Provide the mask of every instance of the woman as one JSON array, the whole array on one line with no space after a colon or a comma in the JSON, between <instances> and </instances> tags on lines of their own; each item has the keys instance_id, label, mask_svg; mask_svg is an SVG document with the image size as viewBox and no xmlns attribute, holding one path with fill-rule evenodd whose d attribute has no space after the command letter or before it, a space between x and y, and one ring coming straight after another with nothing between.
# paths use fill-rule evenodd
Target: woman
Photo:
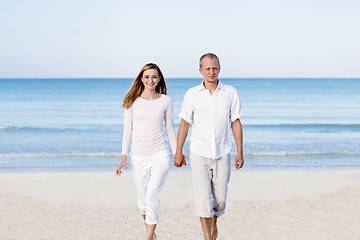
<instances>
[{"instance_id":1,"label":"woman","mask_svg":"<svg viewBox=\"0 0 360 240\"><path fill-rule=\"evenodd\" d=\"M170 158L166 141L163 132L163 122L165 122L166 130L173 154L176 150L176 138L173 126L172 101L166 94L167 92L165 81L162 72L156 64L150 63L144 66L135 80L131 88L126 95L122 106L125 109L124 114L124 128L122 148L122 159L116 171L116 175L122 175L121 168L127 169L127 156L131 140L131 148L132 170L137 192L137 202L140 212L144 219L147 231L147 239L156 239L155 229L158 222L159 204L159 197L170 166Z\"/></svg>"}]
</instances>

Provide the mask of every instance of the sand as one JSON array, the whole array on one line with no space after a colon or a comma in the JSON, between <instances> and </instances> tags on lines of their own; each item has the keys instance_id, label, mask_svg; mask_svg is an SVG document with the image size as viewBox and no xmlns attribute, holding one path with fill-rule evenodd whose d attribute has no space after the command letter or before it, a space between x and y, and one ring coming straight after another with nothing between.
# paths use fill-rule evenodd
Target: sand
<instances>
[{"instance_id":1,"label":"sand","mask_svg":"<svg viewBox=\"0 0 360 240\"><path fill-rule=\"evenodd\" d=\"M219 240L263 240L290 240L294 239L305 240L341 239L348 240L360 240L360 169L355 168L347 169L255 170L246 168L239 171L233 171L230 181L226 213L219 219ZM136 195L131 173L127 172L120 177L115 177L115 171L75 172L34 172L0 173L0 240L45 239L55 240L84 239L119 239L124 240L145 239L145 227L136 205ZM161 197L160 222L156 230L159 240L190 240L203 239L198 218L193 215L193 199L192 184L190 172L171 169Z\"/></svg>"}]
</instances>

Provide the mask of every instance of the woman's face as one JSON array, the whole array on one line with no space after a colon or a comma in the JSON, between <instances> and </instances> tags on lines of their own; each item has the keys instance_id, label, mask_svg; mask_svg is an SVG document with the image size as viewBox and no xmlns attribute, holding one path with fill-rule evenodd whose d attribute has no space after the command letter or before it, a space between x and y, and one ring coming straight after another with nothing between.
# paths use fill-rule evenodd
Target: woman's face
<instances>
[{"instance_id":1,"label":"woman's face","mask_svg":"<svg viewBox=\"0 0 360 240\"><path fill-rule=\"evenodd\" d=\"M158 71L155 69L149 69L145 71L144 71L143 75L141 79L145 87L145 89L153 91L155 91L156 87L158 84L160 80L160 77Z\"/></svg>"}]
</instances>

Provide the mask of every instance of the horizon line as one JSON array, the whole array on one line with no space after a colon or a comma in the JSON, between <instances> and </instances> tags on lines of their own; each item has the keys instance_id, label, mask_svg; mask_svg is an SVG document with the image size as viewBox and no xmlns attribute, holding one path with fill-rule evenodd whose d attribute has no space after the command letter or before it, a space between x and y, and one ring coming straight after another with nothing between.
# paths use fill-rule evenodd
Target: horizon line
<instances>
[{"instance_id":1,"label":"horizon line","mask_svg":"<svg viewBox=\"0 0 360 240\"><path fill-rule=\"evenodd\" d=\"M135 79L135 77L0 77L1 80L7 79L22 80L28 79L31 80L40 79L38 80L45 79ZM219 77L220 81L222 79L360 79L360 77ZM201 77L166 77L166 79L204 79Z\"/></svg>"}]
</instances>

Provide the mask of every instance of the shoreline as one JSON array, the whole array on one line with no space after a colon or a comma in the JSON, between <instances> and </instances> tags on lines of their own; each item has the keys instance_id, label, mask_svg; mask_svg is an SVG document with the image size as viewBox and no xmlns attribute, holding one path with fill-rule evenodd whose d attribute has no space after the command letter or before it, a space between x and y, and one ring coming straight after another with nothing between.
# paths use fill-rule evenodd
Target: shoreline
<instances>
[{"instance_id":1,"label":"shoreline","mask_svg":"<svg viewBox=\"0 0 360 240\"><path fill-rule=\"evenodd\" d=\"M63 173L70 172L111 172L116 170L116 166L111 167L71 167L67 168L63 167L52 167L48 168L44 167L44 168L39 167L33 168L0 168L0 174L13 173L38 173L45 172L43 173L54 172L65 172ZM242 171L296 171L319 170L343 170L350 169L348 170L356 169L360 169L360 165L336 165L332 166L244 166L241 170L237 170L231 165L231 172ZM170 171L191 171L190 166L190 162L186 167L178 168L172 165L170 167ZM127 171L131 171L129 166Z\"/></svg>"}]
</instances>

